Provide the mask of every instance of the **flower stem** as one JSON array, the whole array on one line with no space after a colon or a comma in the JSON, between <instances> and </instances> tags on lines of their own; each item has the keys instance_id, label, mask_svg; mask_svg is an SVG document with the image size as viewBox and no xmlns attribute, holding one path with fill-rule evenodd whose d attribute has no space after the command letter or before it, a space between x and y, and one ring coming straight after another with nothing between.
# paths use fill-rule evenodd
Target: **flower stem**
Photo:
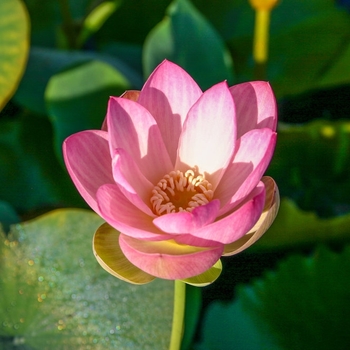
<instances>
[{"instance_id":1,"label":"flower stem","mask_svg":"<svg viewBox=\"0 0 350 350\"><path fill-rule=\"evenodd\" d=\"M275 7L279 0L248 0L255 11L255 26L254 31L253 52L253 56L255 63L255 79L260 80L266 80L266 69L268 57L268 47L270 20L271 11Z\"/></svg>"},{"instance_id":2,"label":"flower stem","mask_svg":"<svg viewBox=\"0 0 350 350\"><path fill-rule=\"evenodd\" d=\"M254 59L256 63L266 63L268 56L268 40L269 32L270 14L270 10L259 9L256 10L255 23L255 27L253 53Z\"/></svg>"},{"instance_id":3,"label":"flower stem","mask_svg":"<svg viewBox=\"0 0 350 350\"><path fill-rule=\"evenodd\" d=\"M186 285L183 281L176 280L174 287L175 288L174 293L174 309L173 314L172 331L169 350L179 350L181 346L183 332L183 328L185 309L186 289Z\"/></svg>"},{"instance_id":4,"label":"flower stem","mask_svg":"<svg viewBox=\"0 0 350 350\"><path fill-rule=\"evenodd\" d=\"M260 9L256 10L255 21L255 27L253 49L253 55L255 63L255 79L260 80L266 80L266 67L268 56L268 42L269 32L270 14L270 10L264 10Z\"/></svg>"}]
</instances>

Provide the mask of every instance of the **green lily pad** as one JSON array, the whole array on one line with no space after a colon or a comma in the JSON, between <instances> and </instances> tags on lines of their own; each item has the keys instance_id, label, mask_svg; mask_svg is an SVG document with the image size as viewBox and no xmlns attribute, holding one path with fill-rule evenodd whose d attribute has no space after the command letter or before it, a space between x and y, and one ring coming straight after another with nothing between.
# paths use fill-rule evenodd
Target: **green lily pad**
<instances>
[{"instance_id":1,"label":"green lily pad","mask_svg":"<svg viewBox=\"0 0 350 350\"><path fill-rule=\"evenodd\" d=\"M20 219L18 215L14 209L9 203L2 200L0 200L0 225L4 230L5 232L9 230L10 225L16 223L20 222Z\"/></svg>"},{"instance_id":2,"label":"green lily pad","mask_svg":"<svg viewBox=\"0 0 350 350\"><path fill-rule=\"evenodd\" d=\"M312 257L291 256L279 266L276 272L266 275L264 279L256 282L251 288L241 288L239 296L248 315L263 329L262 324L273 334L280 345L284 349L345 349L350 341L350 335L348 331L350 324L349 314L350 310L349 295L350 249L348 245L341 253L334 253L324 247L317 250Z\"/></svg>"},{"instance_id":3,"label":"green lily pad","mask_svg":"<svg viewBox=\"0 0 350 350\"><path fill-rule=\"evenodd\" d=\"M311 257L292 256L280 264L275 272L271 272L251 285L238 288L237 299L233 302L226 304L215 302L211 304L204 318L201 344L195 349L204 350L229 349L251 350L314 349L326 350L333 349L339 350L346 349L350 341L350 335L348 331L350 326L349 315L350 310L349 295L350 281L348 277L350 273L350 246L339 253L334 253L324 247L319 248Z\"/></svg>"},{"instance_id":4,"label":"green lily pad","mask_svg":"<svg viewBox=\"0 0 350 350\"><path fill-rule=\"evenodd\" d=\"M230 54L226 48L222 39L212 26L194 6L188 0L176 0L171 3L167 10L167 15L148 35L145 42L143 55L144 72L147 77L159 63L166 58L178 64L186 70L198 83L203 89L207 89L212 85L223 80L227 80L231 85L233 82L233 65Z\"/></svg>"},{"instance_id":5,"label":"green lily pad","mask_svg":"<svg viewBox=\"0 0 350 350\"><path fill-rule=\"evenodd\" d=\"M25 7L21 1L17 0L2 0L0 3L0 111L11 97L15 91L24 71L29 48L29 29L30 25L28 15Z\"/></svg>"},{"instance_id":6,"label":"green lily pad","mask_svg":"<svg viewBox=\"0 0 350 350\"><path fill-rule=\"evenodd\" d=\"M26 349L162 349L167 348L170 339L173 301L173 284L169 281L157 280L145 286L135 286L116 279L107 273L99 266L92 253L91 242L94 230L103 222L95 213L83 210L57 210L26 223L16 225L8 237L2 236L0 248L0 288L1 292L0 305L0 348L10 349L21 346Z\"/></svg>"},{"instance_id":7,"label":"green lily pad","mask_svg":"<svg viewBox=\"0 0 350 350\"><path fill-rule=\"evenodd\" d=\"M51 49L39 47L32 47L29 57L28 65L14 98L17 103L26 108L39 114L46 115L47 113L45 99L45 90L49 81L52 76L61 72L65 69L92 61L101 61L112 67L129 81L133 88L140 88L143 80L139 73L135 72L128 64L116 58L109 55L86 51L68 51L55 49Z\"/></svg>"}]
</instances>

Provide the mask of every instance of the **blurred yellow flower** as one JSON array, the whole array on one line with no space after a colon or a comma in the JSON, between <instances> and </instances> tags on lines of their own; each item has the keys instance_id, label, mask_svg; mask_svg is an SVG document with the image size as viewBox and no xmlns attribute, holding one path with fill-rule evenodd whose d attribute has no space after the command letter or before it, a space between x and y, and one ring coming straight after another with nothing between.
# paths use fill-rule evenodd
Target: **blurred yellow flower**
<instances>
[{"instance_id":1,"label":"blurred yellow flower","mask_svg":"<svg viewBox=\"0 0 350 350\"><path fill-rule=\"evenodd\" d=\"M277 4L279 0L249 0L249 2L254 9L257 10L272 10Z\"/></svg>"}]
</instances>

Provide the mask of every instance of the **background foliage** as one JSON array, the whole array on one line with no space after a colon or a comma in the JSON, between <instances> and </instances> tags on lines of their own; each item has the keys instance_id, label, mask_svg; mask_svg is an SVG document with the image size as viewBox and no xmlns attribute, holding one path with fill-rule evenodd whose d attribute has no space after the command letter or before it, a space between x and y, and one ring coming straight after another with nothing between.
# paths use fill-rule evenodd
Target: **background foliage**
<instances>
[{"instance_id":1,"label":"background foliage","mask_svg":"<svg viewBox=\"0 0 350 350\"><path fill-rule=\"evenodd\" d=\"M172 292L170 283L156 282L136 290L108 275L98 267L91 252L90 244L93 232L100 219L88 211L55 208L85 207L70 180L62 162L61 145L64 138L76 131L100 127L104 118L108 96L117 96L127 89L139 89L153 68L165 58L178 63L196 79L203 89L225 79L231 84L255 79L252 45L254 28L254 13L247 0L82 0L76 1L0 0L0 220L3 229L0 252L0 349L47 349L48 339L55 339L58 348L138 348L163 349L167 347L171 323ZM189 289L186 327L183 348L207 350L234 348L241 349L343 349L348 342L349 285L350 237L350 6L348 1L320 0L282 0L271 14L270 49L266 75L277 96L279 108L278 142L274 158L267 172L276 179L283 199L279 215L271 228L258 243L245 252L225 260L223 274L216 283L198 292ZM125 309L125 295L130 293L137 301L137 309ZM117 328L118 322L127 325L127 333ZM141 316L148 314L149 324Z\"/></svg>"}]
</instances>

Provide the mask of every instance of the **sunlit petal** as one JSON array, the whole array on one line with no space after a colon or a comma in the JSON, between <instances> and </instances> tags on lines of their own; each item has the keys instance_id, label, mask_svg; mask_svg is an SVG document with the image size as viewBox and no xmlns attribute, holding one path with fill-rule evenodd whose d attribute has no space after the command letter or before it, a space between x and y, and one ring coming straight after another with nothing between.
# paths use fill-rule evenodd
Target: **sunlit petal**
<instances>
[{"instance_id":1,"label":"sunlit petal","mask_svg":"<svg viewBox=\"0 0 350 350\"><path fill-rule=\"evenodd\" d=\"M277 107L276 100L269 83L262 81L256 81L254 82L247 82L230 87L230 91L235 102L237 117L237 124L238 128L237 133L237 137L240 137L250 130L264 128L269 128L274 131L276 130L277 122Z\"/></svg>"},{"instance_id":2,"label":"sunlit petal","mask_svg":"<svg viewBox=\"0 0 350 350\"><path fill-rule=\"evenodd\" d=\"M275 148L276 138L276 133L267 128L253 130L248 132L240 138L237 143L237 148L232 162L227 169L215 192L215 197L220 199L222 206L219 212L219 216L224 214L239 204L256 186L262 177L272 157Z\"/></svg>"},{"instance_id":3,"label":"sunlit petal","mask_svg":"<svg viewBox=\"0 0 350 350\"><path fill-rule=\"evenodd\" d=\"M165 60L155 69L146 82L139 96L138 103L147 108L155 119L162 135L166 148L174 165L176 159L179 139L185 119L189 110L202 94L201 90L197 84L189 74L180 67L171 62Z\"/></svg>"},{"instance_id":4,"label":"sunlit petal","mask_svg":"<svg viewBox=\"0 0 350 350\"><path fill-rule=\"evenodd\" d=\"M190 166L194 166L198 168L198 172L205 175L208 180L212 183L214 189L219 182L225 170L232 158L236 141L236 119L235 108L232 97L227 86L226 82L218 84L207 90L191 109L185 122L183 131L181 135L176 169L185 170Z\"/></svg>"},{"instance_id":5,"label":"sunlit petal","mask_svg":"<svg viewBox=\"0 0 350 350\"><path fill-rule=\"evenodd\" d=\"M150 182L155 183L166 173L172 170L172 165L168 154L165 148L159 129L152 115L143 107L137 103L128 99L111 97L109 101L107 117L110 152L113 155L115 149L122 148L127 151Z\"/></svg>"}]
</instances>

